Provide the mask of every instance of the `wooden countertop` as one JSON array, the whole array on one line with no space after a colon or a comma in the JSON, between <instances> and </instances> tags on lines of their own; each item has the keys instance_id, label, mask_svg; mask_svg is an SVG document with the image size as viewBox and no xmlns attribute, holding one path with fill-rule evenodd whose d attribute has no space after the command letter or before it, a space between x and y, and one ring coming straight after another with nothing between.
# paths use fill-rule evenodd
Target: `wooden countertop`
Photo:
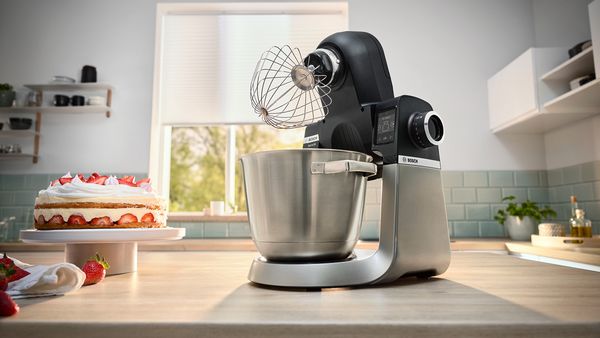
<instances>
[{"instance_id":1,"label":"wooden countertop","mask_svg":"<svg viewBox=\"0 0 600 338\"><path fill-rule=\"evenodd\" d=\"M135 273L111 276L101 283L61 297L18 300L22 311L16 316L0 319L0 337L67 337L71 336L100 337L293 337L442 337L508 337L600 337L600 273L523 260L503 254L475 252L454 252L449 270L440 277L428 280L404 279L392 284L377 287L325 289L321 292L258 287L248 282L246 276L251 261L257 253L228 251L214 252L146 252L139 253L139 271ZM61 252L13 252L14 257L35 264L53 263L64 259Z\"/></svg>"},{"instance_id":2,"label":"wooden countertop","mask_svg":"<svg viewBox=\"0 0 600 338\"><path fill-rule=\"evenodd\" d=\"M506 243L506 246L509 253L514 254L528 254L542 257L546 257L568 261L592 265L600 267L600 248L566 248L562 249L541 247L537 247L528 242L517 242L515 243Z\"/></svg>"},{"instance_id":3,"label":"wooden countertop","mask_svg":"<svg viewBox=\"0 0 600 338\"><path fill-rule=\"evenodd\" d=\"M165 241L139 242L139 250L142 251L257 251L251 239L240 239L228 238L226 239L185 239L177 241ZM460 239L451 241L450 245L452 251L506 251L505 243L508 239L502 238L496 239ZM0 252L18 252L23 251L27 252L36 251L64 251L65 244L44 244L13 242L0 242ZM357 245L357 249L364 249L375 250L378 246L378 242L374 241L359 241Z\"/></svg>"}]
</instances>

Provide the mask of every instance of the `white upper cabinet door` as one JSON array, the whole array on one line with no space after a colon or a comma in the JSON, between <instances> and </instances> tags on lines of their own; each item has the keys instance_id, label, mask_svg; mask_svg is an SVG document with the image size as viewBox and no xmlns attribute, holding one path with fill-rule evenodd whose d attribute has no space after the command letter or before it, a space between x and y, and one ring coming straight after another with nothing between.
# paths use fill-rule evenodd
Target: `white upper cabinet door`
<instances>
[{"instance_id":1,"label":"white upper cabinet door","mask_svg":"<svg viewBox=\"0 0 600 338\"><path fill-rule=\"evenodd\" d=\"M537 80L534 63L534 49L530 48L517 58L488 80L488 100L490 123L490 129L495 130L512 121L524 115L530 114L538 109L538 104L536 84Z\"/></svg>"}]
</instances>

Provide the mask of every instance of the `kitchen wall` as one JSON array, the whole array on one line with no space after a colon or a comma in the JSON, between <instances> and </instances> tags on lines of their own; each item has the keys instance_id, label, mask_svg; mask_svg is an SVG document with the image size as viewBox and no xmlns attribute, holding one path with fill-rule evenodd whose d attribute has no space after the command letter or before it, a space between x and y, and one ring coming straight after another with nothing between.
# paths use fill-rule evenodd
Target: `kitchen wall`
<instances>
[{"instance_id":1,"label":"kitchen wall","mask_svg":"<svg viewBox=\"0 0 600 338\"><path fill-rule=\"evenodd\" d=\"M600 160L600 116L588 118L549 132L544 135L546 154L546 158L547 168L551 170L563 167L570 166L591 161Z\"/></svg>"},{"instance_id":2,"label":"kitchen wall","mask_svg":"<svg viewBox=\"0 0 600 338\"><path fill-rule=\"evenodd\" d=\"M370 31L380 39L386 51L396 94L413 94L429 100L446 118L447 139L441 150L444 168L450 170L521 170L544 169L546 164L543 135L511 135L499 137L489 133L488 126L486 82L489 77L538 40L544 44L552 42L543 31L563 32L575 27L579 16L570 14L565 20L543 20L553 8L544 1L502 0L481 0L363 1L349 0L349 29ZM99 80L114 85L113 117L107 119L100 115L43 115L41 160L36 166L28 162L2 162L0 173L38 173L61 172L66 170L87 171L147 172L148 168L155 25L155 0L108 1L72 0L42 1L3 0L0 4L0 44L7 47L0 49L0 80L17 84L46 82L54 75L61 74L76 77L84 63L98 66ZM570 4L579 4L583 1L569 1ZM565 12L564 5L557 12Z\"/></svg>"},{"instance_id":3,"label":"kitchen wall","mask_svg":"<svg viewBox=\"0 0 600 338\"><path fill-rule=\"evenodd\" d=\"M535 47L571 47L577 43L590 38L590 24L588 14L588 4L594 0L532 0Z\"/></svg>"},{"instance_id":4,"label":"kitchen wall","mask_svg":"<svg viewBox=\"0 0 600 338\"><path fill-rule=\"evenodd\" d=\"M493 135L488 128L486 80L530 46L572 45L572 40L588 35L584 16L588 0L559 1L553 0L467 0L371 1L349 0L349 29L370 31L380 39L386 52L396 94L412 94L428 100L445 118L447 137L441 151L449 212L452 217L450 228L454 235L467 234L477 236L500 234L500 229L482 216L487 208L469 205L488 205L491 217L494 202L481 201L477 189L513 189L517 183L517 177L538 172L539 185L526 187L527 194L542 189L565 191L590 182L571 182L545 186L542 178L546 168L560 171L600 159L600 118L595 118L542 135ZM78 78L81 67L86 63L98 67L99 80L114 85L113 116L108 119L100 115L43 115L40 163L34 165L28 162L0 162L0 216L14 208L30 208L32 194L46 183L33 186L28 183L69 170L80 172L148 172L148 160L153 78L156 0L103 1L81 0L29 1L1 0L0 7L0 81L16 84L47 82L53 75L67 75ZM378 216L377 182L369 187L365 228L372 235ZM494 185L492 178L496 172L511 172L512 185ZM485 177L488 186L470 186L468 177ZM463 202L461 189L474 190L475 198ZM206 234L204 224L197 224L197 233ZM453 177L462 177L463 186L455 185ZM13 180L24 184L20 189L11 185ZM597 192L590 203L597 203L600 197ZM29 204L21 204L29 193Z\"/></svg>"}]
</instances>

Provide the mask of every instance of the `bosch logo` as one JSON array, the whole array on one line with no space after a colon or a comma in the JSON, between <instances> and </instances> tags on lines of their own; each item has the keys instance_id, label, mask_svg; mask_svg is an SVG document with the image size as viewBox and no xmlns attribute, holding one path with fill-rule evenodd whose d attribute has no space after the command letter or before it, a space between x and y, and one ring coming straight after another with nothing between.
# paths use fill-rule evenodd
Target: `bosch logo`
<instances>
[{"instance_id":1,"label":"bosch logo","mask_svg":"<svg viewBox=\"0 0 600 338\"><path fill-rule=\"evenodd\" d=\"M432 168L441 169L441 165L439 160L433 160L431 159L414 157L402 155L398 155L397 160L398 158L398 163L401 163L405 165Z\"/></svg>"}]
</instances>

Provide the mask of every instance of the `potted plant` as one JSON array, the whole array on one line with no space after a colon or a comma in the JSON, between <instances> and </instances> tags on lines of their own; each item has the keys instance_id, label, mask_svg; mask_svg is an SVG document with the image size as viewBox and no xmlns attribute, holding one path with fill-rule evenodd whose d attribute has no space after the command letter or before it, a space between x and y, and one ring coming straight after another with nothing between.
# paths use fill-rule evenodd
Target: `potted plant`
<instances>
[{"instance_id":1,"label":"potted plant","mask_svg":"<svg viewBox=\"0 0 600 338\"><path fill-rule=\"evenodd\" d=\"M4 84L0 84L0 107L11 107L15 98L15 92L10 84L6 83L2 83Z\"/></svg>"},{"instance_id":2,"label":"potted plant","mask_svg":"<svg viewBox=\"0 0 600 338\"><path fill-rule=\"evenodd\" d=\"M541 210L536 203L528 200L520 204L513 202L515 200L515 196L510 195L502 199L502 202L509 201L508 206L504 209L498 210L494 218L496 220L501 224L506 226L511 239L524 241L530 239L531 234L535 233L538 225L542 218L546 218L550 216L555 217L557 216L556 212L548 206L544 206Z\"/></svg>"}]
</instances>

